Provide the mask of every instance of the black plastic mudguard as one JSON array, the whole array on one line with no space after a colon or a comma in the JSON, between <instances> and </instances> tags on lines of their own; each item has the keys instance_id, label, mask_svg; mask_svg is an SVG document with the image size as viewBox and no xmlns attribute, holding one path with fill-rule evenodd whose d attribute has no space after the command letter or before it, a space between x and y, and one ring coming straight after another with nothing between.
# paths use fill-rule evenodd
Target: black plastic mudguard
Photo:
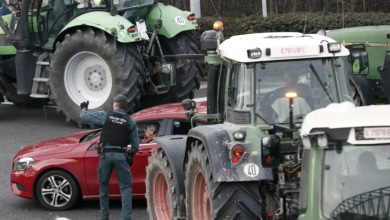
<instances>
[{"instance_id":1,"label":"black plastic mudguard","mask_svg":"<svg viewBox=\"0 0 390 220\"><path fill-rule=\"evenodd\" d=\"M213 179L218 182L256 181L263 180L273 180L272 170L269 168L263 168L261 164L261 155L250 155L251 151L249 150L249 154L247 158L238 164L233 164L229 158L229 153L227 149L227 143L232 141L227 131L223 128L224 124L219 124L217 125L199 126L194 128L189 131L188 135L186 151L187 152L191 150L191 143L197 140L201 141L205 147L212 167ZM185 153L185 164L188 160L188 153Z\"/></svg>"}]
</instances>

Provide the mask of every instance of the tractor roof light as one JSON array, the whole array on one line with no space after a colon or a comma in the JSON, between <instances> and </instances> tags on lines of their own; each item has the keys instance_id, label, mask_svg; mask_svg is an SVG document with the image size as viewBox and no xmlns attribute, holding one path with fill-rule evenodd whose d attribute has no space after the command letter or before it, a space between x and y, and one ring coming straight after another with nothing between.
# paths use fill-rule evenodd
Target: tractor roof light
<instances>
[{"instance_id":1,"label":"tractor roof light","mask_svg":"<svg viewBox=\"0 0 390 220\"><path fill-rule=\"evenodd\" d=\"M331 53L340 52L341 50L341 44L336 42L332 43L329 43L328 46L328 51Z\"/></svg>"},{"instance_id":2,"label":"tractor roof light","mask_svg":"<svg viewBox=\"0 0 390 220\"><path fill-rule=\"evenodd\" d=\"M213 30L217 31L218 32L223 31L224 27L223 22L219 21L215 21L213 24Z\"/></svg>"},{"instance_id":3,"label":"tractor roof light","mask_svg":"<svg viewBox=\"0 0 390 220\"><path fill-rule=\"evenodd\" d=\"M251 49L247 50L247 52L248 58L252 59L256 59L261 58L262 54L262 52L260 48L254 48L256 49Z\"/></svg>"},{"instance_id":4,"label":"tractor roof light","mask_svg":"<svg viewBox=\"0 0 390 220\"><path fill-rule=\"evenodd\" d=\"M237 141L245 141L246 135L247 134L245 130L239 130L233 133L234 140L235 139Z\"/></svg>"}]
</instances>

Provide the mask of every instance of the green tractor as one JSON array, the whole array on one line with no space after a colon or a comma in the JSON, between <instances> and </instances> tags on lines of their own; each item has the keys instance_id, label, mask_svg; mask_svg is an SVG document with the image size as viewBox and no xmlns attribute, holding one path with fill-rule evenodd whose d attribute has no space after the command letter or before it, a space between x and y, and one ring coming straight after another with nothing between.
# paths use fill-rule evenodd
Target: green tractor
<instances>
[{"instance_id":1,"label":"green tractor","mask_svg":"<svg viewBox=\"0 0 390 220\"><path fill-rule=\"evenodd\" d=\"M390 109L390 105L376 105L356 107L352 102L332 103L325 108L311 112L306 116L301 129L300 134L303 145L302 174L300 185L299 220L327 219L338 220L367 219L374 220L390 219L390 120L387 116Z\"/></svg>"},{"instance_id":2,"label":"green tractor","mask_svg":"<svg viewBox=\"0 0 390 220\"><path fill-rule=\"evenodd\" d=\"M188 110L188 118L208 120L209 125L197 126L189 130L188 135L159 137L153 140L161 146L158 150L153 151L147 165L146 191L149 219L157 220L168 219L206 220L217 219L296 219L299 214L300 184L306 170L302 165L302 153L304 149L299 133L303 120L307 114L330 104L351 101L348 77L346 73L345 58L349 55L349 51L339 43L326 36L292 32L258 33L234 36L224 40L221 23L215 23L215 29L203 33L201 39L201 48L206 52L205 61L208 65L207 114L198 114L194 101L186 100L182 102L184 109Z\"/></svg>"},{"instance_id":3,"label":"green tractor","mask_svg":"<svg viewBox=\"0 0 390 220\"><path fill-rule=\"evenodd\" d=\"M349 72L354 102L358 106L362 105L381 104L389 104L390 98L390 25L384 25L382 26L370 26L354 27L323 31L323 33L346 46L351 51L348 61L351 67Z\"/></svg>"},{"instance_id":4,"label":"green tractor","mask_svg":"<svg viewBox=\"0 0 390 220\"><path fill-rule=\"evenodd\" d=\"M136 110L159 104L179 101L193 97L194 91L200 87L200 79L204 71L202 63L203 57L200 53L198 42L194 39L192 31L199 28L194 14L186 11L182 11L168 4L168 0L18 0L8 0L7 7L13 12L3 15L0 20L0 93L4 94L7 100L21 106L42 105L50 100L57 106L57 110L63 112L68 121L73 121L82 127L83 123L79 118L79 103L89 100L89 109L94 111L112 109L112 98L119 93L128 96L127 112L131 113Z\"/></svg>"}]
</instances>

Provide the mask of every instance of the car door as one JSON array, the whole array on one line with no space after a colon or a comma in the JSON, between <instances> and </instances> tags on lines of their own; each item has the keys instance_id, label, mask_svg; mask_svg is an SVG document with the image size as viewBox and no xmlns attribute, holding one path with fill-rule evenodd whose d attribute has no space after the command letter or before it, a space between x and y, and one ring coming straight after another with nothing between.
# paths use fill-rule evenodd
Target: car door
<instances>
[{"instance_id":1,"label":"car door","mask_svg":"<svg viewBox=\"0 0 390 220\"><path fill-rule=\"evenodd\" d=\"M133 180L133 187L132 191L133 195L133 198L145 198L145 194L146 190L145 185L146 172L145 169L148 162L148 158L151 154L152 150L156 149L159 147L156 143L150 142L152 143L142 144L139 147L139 151L133 159L133 164L130 168ZM84 194L85 198L99 197L99 188L100 186L97 175L97 169L99 160L96 149L96 143L99 138L96 138L88 149L85 154L85 176L89 195L85 195ZM110 180L109 185L110 198L120 198L120 192L117 177L115 171L113 171ZM146 123L159 123L159 128L158 135L165 135L166 119L160 119L158 120L152 120L140 122L137 122L138 128L143 129Z\"/></svg>"}]
</instances>

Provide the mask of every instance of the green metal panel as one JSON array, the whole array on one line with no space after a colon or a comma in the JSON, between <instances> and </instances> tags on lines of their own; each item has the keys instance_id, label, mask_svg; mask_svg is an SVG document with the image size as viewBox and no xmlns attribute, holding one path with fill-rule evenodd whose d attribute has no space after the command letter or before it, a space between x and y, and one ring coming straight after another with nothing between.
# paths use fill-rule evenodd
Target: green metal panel
<instances>
[{"instance_id":1,"label":"green metal panel","mask_svg":"<svg viewBox=\"0 0 390 220\"><path fill-rule=\"evenodd\" d=\"M16 53L16 48L12 45L10 43L7 39L7 35L5 31L0 27L0 55L15 55ZM10 24L12 18L12 14L7 14L9 15L2 16L2 20L3 19L5 23Z\"/></svg>"},{"instance_id":2,"label":"green metal panel","mask_svg":"<svg viewBox=\"0 0 390 220\"><path fill-rule=\"evenodd\" d=\"M165 5L159 2L151 11L147 17L146 21L148 25L148 30L151 31L153 30L156 23L157 19L162 19L163 23L161 29L158 30L158 34L166 37L171 38L181 32L189 30L195 30L198 25L197 20L190 21L189 22L187 18L191 13L187 11L183 11L179 9L169 5Z\"/></svg>"},{"instance_id":3,"label":"green metal panel","mask_svg":"<svg viewBox=\"0 0 390 220\"><path fill-rule=\"evenodd\" d=\"M316 145L311 148L309 155L303 155L310 158L307 158L304 160L310 164L304 166L310 169L305 171L304 175L308 175L306 178L308 182L306 189L300 189L306 191L307 199L307 205L306 212L301 214L298 219L301 220L309 220L320 219L320 208L321 188L322 164L323 150L318 149Z\"/></svg>"},{"instance_id":4,"label":"green metal panel","mask_svg":"<svg viewBox=\"0 0 390 220\"><path fill-rule=\"evenodd\" d=\"M94 27L102 30L112 35L116 38L118 42L124 43L128 43L142 40L143 39L139 33L137 32L132 33L128 33L127 30L130 27L135 25L123 17L118 15L113 16L108 12L95 11L95 12L86 13L79 16L71 21L62 29L60 33L64 32L68 29L75 27L85 26Z\"/></svg>"},{"instance_id":5,"label":"green metal panel","mask_svg":"<svg viewBox=\"0 0 390 220\"><path fill-rule=\"evenodd\" d=\"M383 66L384 61L387 50L390 50L390 40L387 36L390 32L390 25L385 25L381 26L372 26L354 27L341 29L331 30L326 32L327 36L328 36L346 45L360 43L365 45L369 56L369 72L367 78L380 80L381 78L377 70L377 66Z\"/></svg>"}]
</instances>

